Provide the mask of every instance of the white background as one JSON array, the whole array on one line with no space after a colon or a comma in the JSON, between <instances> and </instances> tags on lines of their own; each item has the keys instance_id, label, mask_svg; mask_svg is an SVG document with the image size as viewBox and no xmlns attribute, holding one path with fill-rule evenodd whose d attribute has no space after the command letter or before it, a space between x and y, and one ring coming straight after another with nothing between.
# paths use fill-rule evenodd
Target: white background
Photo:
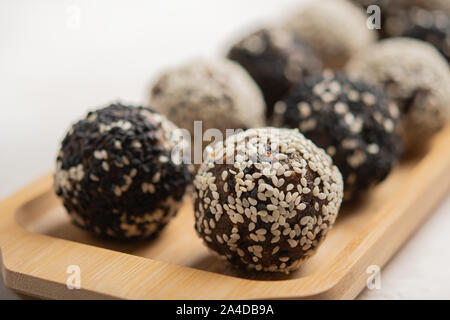
<instances>
[{"instance_id":1,"label":"white background","mask_svg":"<svg viewBox=\"0 0 450 320\"><path fill-rule=\"evenodd\" d=\"M58 144L69 124L84 115L86 111L119 99L125 102L146 104L147 94L152 78L162 69L195 56L223 55L228 45L246 30L278 21L304 1L274 0L233 0L221 1L201 0L160 1L62 0L47 1L1 0L0 8L0 200L53 169ZM450 273L447 268L450 257L450 197L444 204L382 271L382 290L363 291L361 298L369 299L388 298L450 298ZM0 298L13 299L18 297L0 283Z\"/></svg>"}]
</instances>

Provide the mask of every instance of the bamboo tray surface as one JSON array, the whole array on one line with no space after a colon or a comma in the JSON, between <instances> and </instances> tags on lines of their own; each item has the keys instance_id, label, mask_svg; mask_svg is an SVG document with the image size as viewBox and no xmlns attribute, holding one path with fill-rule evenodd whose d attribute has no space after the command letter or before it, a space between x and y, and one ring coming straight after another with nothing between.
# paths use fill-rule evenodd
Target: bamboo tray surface
<instances>
[{"instance_id":1,"label":"bamboo tray surface","mask_svg":"<svg viewBox=\"0 0 450 320\"><path fill-rule=\"evenodd\" d=\"M6 286L23 293L43 298L85 298L164 299L221 299L316 298L347 299L354 298L364 287L369 276L366 270L369 265L383 266L395 252L423 221L450 189L450 126L436 135L427 153L402 162L385 181L376 187L360 203L342 208L334 228L330 232L315 256L306 262L300 270L291 274L251 273L235 269L206 248L195 233L193 211L191 201L187 198L177 217L167 226L158 238L152 241L121 242L99 239L72 225L60 202L52 191L52 174L48 175L0 203L0 240L2 272ZM68 265L79 265L81 272L81 289L69 290L66 286Z\"/></svg>"}]
</instances>

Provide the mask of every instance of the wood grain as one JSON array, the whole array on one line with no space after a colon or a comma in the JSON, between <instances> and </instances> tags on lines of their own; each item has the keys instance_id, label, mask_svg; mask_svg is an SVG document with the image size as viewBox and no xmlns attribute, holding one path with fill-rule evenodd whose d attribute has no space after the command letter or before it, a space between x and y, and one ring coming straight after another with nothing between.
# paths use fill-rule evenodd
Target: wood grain
<instances>
[{"instance_id":1,"label":"wood grain","mask_svg":"<svg viewBox=\"0 0 450 320\"><path fill-rule=\"evenodd\" d=\"M0 203L0 239L2 275L7 286L23 293L43 298L78 298L161 299L225 299L310 298L352 299L365 287L368 276L366 268L371 265L383 266L448 192L450 185L450 126L437 135L426 154L402 162L383 183L374 188L370 194L358 204L342 209L336 224L319 250L300 270L289 275L258 273L248 273L236 270L207 249L195 234L192 207L189 197L179 214L155 241L125 242L107 241L94 237L72 225L60 203L51 190L52 176L48 175ZM81 289L70 290L66 288L67 270L68 265L78 265L81 269Z\"/></svg>"}]
</instances>

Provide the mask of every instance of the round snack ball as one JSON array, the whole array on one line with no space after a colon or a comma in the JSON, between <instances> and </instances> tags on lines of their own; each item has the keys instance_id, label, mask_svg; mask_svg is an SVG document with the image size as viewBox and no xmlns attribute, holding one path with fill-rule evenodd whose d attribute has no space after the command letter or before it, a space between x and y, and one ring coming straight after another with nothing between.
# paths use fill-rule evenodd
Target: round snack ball
<instances>
[{"instance_id":1,"label":"round snack ball","mask_svg":"<svg viewBox=\"0 0 450 320\"><path fill-rule=\"evenodd\" d=\"M256 270L287 273L296 269L307 259L312 256L334 223L339 210L343 194L342 176L328 155L296 130L269 128L256 128L238 133L208 148L208 153L194 180L194 184L196 191L194 196L195 224L196 231L208 247L230 261L233 265Z\"/></svg>"},{"instance_id":2,"label":"round snack ball","mask_svg":"<svg viewBox=\"0 0 450 320\"><path fill-rule=\"evenodd\" d=\"M420 7L414 7L406 11L402 12L397 16L389 18L386 27L388 33L392 36L404 36L419 39L427 42L435 46L448 61L450 61L450 11L447 13L443 11L435 10L431 11L419 8Z\"/></svg>"},{"instance_id":3,"label":"round snack ball","mask_svg":"<svg viewBox=\"0 0 450 320\"><path fill-rule=\"evenodd\" d=\"M369 5L378 5L381 10L381 29L379 30L381 38L402 36L419 39L431 43L450 61L450 1L446 0L352 0L356 3L366 9Z\"/></svg>"},{"instance_id":4,"label":"round snack ball","mask_svg":"<svg viewBox=\"0 0 450 320\"><path fill-rule=\"evenodd\" d=\"M387 98L386 94L380 89L361 81L354 81L344 75L327 72L322 76L315 76L307 78L304 82L293 88L288 96L276 104L275 111L276 125L292 128L299 128L302 133L320 147L326 150L342 173L345 185L344 194L344 200L349 201L358 198L362 191L383 180L397 161L402 149L402 145L398 123L399 111L397 106Z\"/></svg>"},{"instance_id":5,"label":"round snack ball","mask_svg":"<svg viewBox=\"0 0 450 320\"><path fill-rule=\"evenodd\" d=\"M274 103L287 93L294 84L300 81L306 76L321 72L321 62L310 47L295 37L291 32L277 28L271 29L261 29L247 36L232 47L228 54L228 58L237 62L246 69L260 87L265 99L266 105L266 116L269 120L273 111L273 107Z\"/></svg>"},{"instance_id":6,"label":"round snack ball","mask_svg":"<svg viewBox=\"0 0 450 320\"><path fill-rule=\"evenodd\" d=\"M180 127L188 129L193 136L194 130L194 121L201 120L203 130L217 128L223 132L227 129L244 129L264 125L264 111L265 107L262 95L256 84L244 69L236 63L225 59L208 60L204 59L196 59L184 65L166 72L159 76L151 91L150 105L157 111L166 115L168 119L172 121Z\"/></svg>"},{"instance_id":7,"label":"round snack ball","mask_svg":"<svg viewBox=\"0 0 450 320\"><path fill-rule=\"evenodd\" d=\"M435 48L422 41L406 38L393 38L381 41L373 45L353 58L347 67L348 72L355 76L383 86L388 94L398 105L402 114L402 123L405 135L405 146L408 151L418 150L423 148L431 135L438 131L446 122L450 113L450 70L448 64Z\"/></svg>"},{"instance_id":8,"label":"round snack ball","mask_svg":"<svg viewBox=\"0 0 450 320\"><path fill-rule=\"evenodd\" d=\"M192 178L189 168L183 164L175 164L172 160L172 152L176 146L176 141L172 139L172 133L177 127L164 117L144 107L134 107L117 104L113 104L105 108L88 113L86 117L73 125L63 140L57 158L57 166L54 178L54 188L75 224L80 227L99 235L119 239L146 238L156 235L177 212L182 203L183 195Z\"/></svg>"},{"instance_id":9,"label":"round snack ball","mask_svg":"<svg viewBox=\"0 0 450 320\"><path fill-rule=\"evenodd\" d=\"M312 1L300 11L289 19L286 24L286 28L293 31L298 37L305 40L323 60L325 67L334 69L338 69L342 68L354 53L364 48L376 40L376 32L367 28L366 23L367 17L363 11L358 7L346 0L323 0L319 1Z\"/></svg>"}]
</instances>

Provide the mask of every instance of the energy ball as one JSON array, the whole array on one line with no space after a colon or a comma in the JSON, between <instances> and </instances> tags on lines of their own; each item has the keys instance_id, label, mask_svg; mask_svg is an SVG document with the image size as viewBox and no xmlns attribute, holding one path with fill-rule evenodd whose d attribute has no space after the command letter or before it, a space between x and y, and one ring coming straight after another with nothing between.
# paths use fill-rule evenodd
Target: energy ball
<instances>
[{"instance_id":1,"label":"energy ball","mask_svg":"<svg viewBox=\"0 0 450 320\"><path fill-rule=\"evenodd\" d=\"M276 125L292 128L299 128L302 133L320 147L326 150L342 173L345 185L344 194L344 201L356 200L360 194L371 186L383 180L397 161L402 149L401 137L399 133L399 111L397 106L391 101L381 89L361 81L354 81L344 75L327 72L322 76L314 76L306 79L292 90L288 96L276 104L275 111Z\"/></svg>"},{"instance_id":2,"label":"energy ball","mask_svg":"<svg viewBox=\"0 0 450 320\"><path fill-rule=\"evenodd\" d=\"M388 95L396 102L402 113L402 123L404 130L405 148L409 151L417 151L423 148L430 137L446 123L450 113L450 70L448 64L435 48L424 42L417 40L405 38L393 38L381 41L373 45L353 58L347 67L348 72L355 76L383 86Z\"/></svg>"},{"instance_id":3,"label":"energy ball","mask_svg":"<svg viewBox=\"0 0 450 320\"><path fill-rule=\"evenodd\" d=\"M342 176L328 155L295 129L257 128L235 134L223 142L218 142L208 149L207 156L194 180L195 192L195 227L197 232L209 248L226 258L235 266L261 271L282 272L288 273L298 268L307 259L312 256L334 223L339 210L343 194Z\"/></svg>"},{"instance_id":4,"label":"energy ball","mask_svg":"<svg viewBox=\"0 0 450 320\"><path fill-rule=\"evenodd\" d=\"M431 11L415 7L414 7L394 17L390 18L386 27L388 32L393 36L404 36L419 39L427 42L435 46L448 61L450 61L450 11L446 13L447 12L436 10Z\"/></svg>"},{"instance_id":5,"label":"energy ball","mask_svg":"<svg viewBox=\"0 0 450 320\"><path fill-rule=\"evenodd\" d=\"M86 117L72 126L63 140L57 158L57 166L54 178L54 188L75 224L80 227L101 236L119 239L148 238L156 235L177 212L181 204L186 188L193 178L187 165L173 163L172 152L176 146L176 141L172 137L172 133L177 127L164 117L144 107L133 107L120 104L112 104L107 107L88 113Z\"/></svg>"},{"instance_id":6,"label":"energy ball","mask_svg":"<svg viewBox=\"0 0 450 320\"><path fill-rule=\"evenodd\" d=\"M446 0L363 0L354 0L352 1L366 9L369 5L378 5L381 10L381 29L379 30L381 38L402 36L419 39L433 44L450 62L450 1Z\"/></svg>"},{"instance_id":7,"label":"energy ball","mask_svg":"<svg viewBox=\"0 0 450 320\"><path fill-rule=\"evenodd\" d=\"M228 58L237 62L247 70L259 86L264 96L267 108L266 111L266 116L269 120L273 111L273 105L283 96L287 93L294 84L300 81L305 77L313 74L320 73L322 67L321 62L310 47L295 37L292 33L282 29L272 28L274 29L262 29L251 34L240 41L231 48L228 54Z\"/></svg>"},{"instance_id":8,"label":"energy ball","mask_svg":"<svg viewBox=\"0 0 450 320\"><path fill-rule=\"evenodd\" d=\"M217 128L223 132L227 129L245 129L264 125L264 111L265 107L262 95L256 84L242 67L236 63L225 59L208 60L204 59L196 59L184 65L166 72L159 76L151 91L150 105L157 111L167 116L167 118L179 126L189 130L192 136L194 132L194 121L201 120L203 129Z\"/></svg>"},{"instance_id":9,"label":"energy ball","mask_svg":"<svg viewBox=\"0 0 450 320\"><path fill-rule=\"evenodd\" d=\"M345 0L322 0L309 2L303 9L289 18L285 25L286 28L308 43L323 60L325 67L334 69L338 69L342 68L354 53L366 47L376 40L376 32L368 28L366 24L367 17L361 9L353 4Z\"/></svg>"}]
</instances>

